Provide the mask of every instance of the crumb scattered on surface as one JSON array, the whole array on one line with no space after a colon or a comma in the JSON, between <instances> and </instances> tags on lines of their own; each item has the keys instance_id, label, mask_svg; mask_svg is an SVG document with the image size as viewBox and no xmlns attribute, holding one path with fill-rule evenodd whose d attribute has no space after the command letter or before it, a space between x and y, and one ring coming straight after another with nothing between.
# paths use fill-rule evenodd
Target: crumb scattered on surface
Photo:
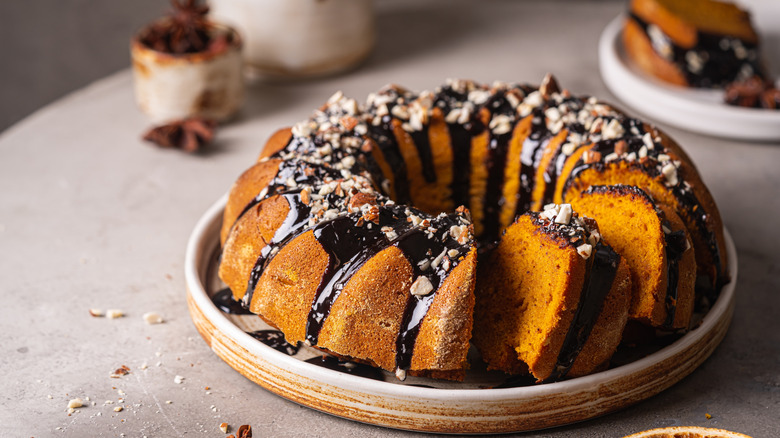
<instances>
[{"instance_id":1,"label":"crumb scattered on surface","mask_svg":"<svg viewBox=\"0 0 780 438\"><path fill-rule=\"evenodd\" d=\"M109 319L113 319L120 318L125 316L123 311L118 309L109 309L108 311L107 309L105 316L109 318Z\"/></svg>"},{"instance_id":2,"label":"crumb scattered on surface","mask_svg":"<svg viewBox=\"0 0 780 438\"><path fill-rule=\"evenodd\" d=\"M229 429L229 427L228 423L224 422L219 425L220 430L224 433L227 433Z\"/></svg>"},{"instance_id":3,"label":"crumb scattered on surface","mask_svg":"<svg viewBox=\"0 0 780 438\"><path fill-rule=\"evenodd\" d=\"M90 315L94 317L102 317L104 316L104 312L102 311L104 310L91 308L89 311Z\"/></svg>"},{"instance_id":4,"label":"crumb scattered on surface","mask_svg":"<svg viewBox=\"0 0 780 438\"><path fill-rule=\"evenodd\" d=\"M184 379L186 379L182 376L178 375L176 375L174 379L174 383L179 384L183 383Z\"/></svg>"},{"instance_id":5,"label":"crumb scattered on surface","mask_svg":"<svg viewBox=\"0 0 780 438\"><path fill-rule=\"evenodd\" d=\"M83 406L83 400L80 398L75 398L70 400L67 406L69 409L73 409L78 408Z\"/></svg>"},{"instance_id":6,"label":"crumb scattered on surface","mask_svg":"<svg viewBox=\"0 0 780 438\"><path fill-rule=\"evenodd\" d=\"M148 324L152 325L157 324L159 324L163 322L163 318L159 313L155 312L148 312L143 315L143 317L144 321Z\"/></svg>"},{"instance_id":7,"label":"crumb scattered on surface","mask_svg":"<svg viewBox=\"0 0 780 438\"><path fill-rule=\"evenodd\" d=\"M707 418L708 420L712 418L712 415L708 413L705 413L706 420Z\"/></svg>"},{"instance_id":8,"label":"crumb scattered on surface","mask_svg":"<svg viewBox=\"0 0 780 438\"><path fill-rule=\"evenodd\" d=\"M130 368L125 365L123 365L112 372L110 375L111 378L119 378L130 373Z\"/></svg>"}]
</instances>

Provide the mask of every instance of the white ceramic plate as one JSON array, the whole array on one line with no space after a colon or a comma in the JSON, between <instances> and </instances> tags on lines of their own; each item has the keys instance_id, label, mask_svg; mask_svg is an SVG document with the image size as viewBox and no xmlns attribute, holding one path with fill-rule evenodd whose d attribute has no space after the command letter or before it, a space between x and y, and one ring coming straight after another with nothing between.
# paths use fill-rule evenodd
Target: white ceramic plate
<instances>
[{"instance_id":1,"label":"white ceramic plate","mask_svg":"<svg viewBox=\"0 0 780 438\"><path fill-rule=\"evenodd\" d=\"M268 328L256 315L231 315L218 310L209 296L220 287L215 272L221 222L226 196L208 210L197 224L188 242L185 264L188 306L195 326L214 352L234 369L266 389L288 399L312 408L349 419L393 428L442 433L496 433L535 430L583 421L629 406L661 392L692 372L712 353L725 335L733 313L734 287L737 277L737 262L735 249L729 233L725 235L732 282L725 286L714 306L704 317L700 326L666 347L625 365L587 376L550 384L496 389L475 389L495 378L497 374L470 370L466 383L445 383L430 379L410 378L402 384L388 373L384 373L385 381L356 376L314 365L304 360L317 354L304 349L294 356L282 353L258 341L245 332Z\"/></svg>"},{"instance_id":2,"label":"white ceramic plate","mask_svg":"<svg viewBox=\"0 0 780 438\"><path fill-rule=\"evenodd\" d=\"M623 48L621 34L625 16L621 15L617 17L606 27L601 36L599 46L599 61L602 78L611 92L634 109L658 121L699 133L742 140L780 142L780 111L735 107L723 103L723 92L719 90L692 89L667 84L638 70L628 58ZM758 18L763 18L756 24L765 40L763 53L772 59L772 50L766 50L774 45L773 32L778 32L777 23L780 23L780 8L775 8L761 15L753 14ZM775 14L774 27L763 32L760 26L771 14Z\"/></svg>"}]
</instances>

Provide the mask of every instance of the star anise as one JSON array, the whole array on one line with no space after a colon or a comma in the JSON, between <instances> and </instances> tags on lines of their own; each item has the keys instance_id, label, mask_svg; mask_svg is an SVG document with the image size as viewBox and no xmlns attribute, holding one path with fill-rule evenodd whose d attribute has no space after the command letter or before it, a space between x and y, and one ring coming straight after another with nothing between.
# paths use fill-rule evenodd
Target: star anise
<instances>
[{"instance_id":1,"label":"star anise","mask_svg":"<svg viewBox=\"0 0 780 438\"><path fill-rule=\"evenodd\" d=\"M185 119L171 122L167 124L155 127L150 130L144 135L143 139L147 141L152 142L163 148L177 148L189 152L196 152L213 140L216 124L216 122L210 119L206 119L199 117L192 117Z\"/></svg>"},{"instance_id":2,"label":"star anise","mask_svg":"<svg viewBox=\"0 0 780 438\"><path fill-rule=\"evenodd\" d=\"M780 102L780 91L774 87L771 82L766 81L758 76L754 76L743 81L728 84L725 89L725 102L730 105L754 108L777 109Z\"/></svg>"},{"instance_id":3,"label":"star anise","mask_svg":"<svg viewBox=\"0 0 780 438\"><path fill-rule=\"evenodd\" d=\"M250 425L241 425L238 429L236 438L252 438L252 430Z\"/></svg>"},{"instance_id":4,"label":"star anise","mask_svg":"<svg viewBox=\"0 0 780 438\"><path fill-rule=\"evenodd\" d=\"M146 35L142 38L142 42L152 49L166 53L177 54L198 53L210 49L217 50L228 43L227 36L220 33L215 35L211 31L211 27L206 17L210 7L199 4L198 0L171 0L173 8L168 20L151 25Z\"/></svg>"},{"instance_id":5,"label":"star anise","mask_svg":"<svg viewBox=\"0 0 780 438\"><path fill-rule=\"evenodd\" d=\"M766 90L762 93L761 98L761 105L763 108L779 110L780 108L780 89L774 88L774 87Z\"/></svg>"}]
</instances>

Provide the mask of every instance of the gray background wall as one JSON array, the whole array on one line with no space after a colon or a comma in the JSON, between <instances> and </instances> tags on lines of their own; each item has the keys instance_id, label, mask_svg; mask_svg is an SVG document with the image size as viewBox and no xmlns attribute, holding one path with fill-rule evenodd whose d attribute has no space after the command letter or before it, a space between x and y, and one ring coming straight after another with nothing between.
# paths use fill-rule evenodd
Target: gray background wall
<instances>
[{"instance_id":1,"label":"gray background wall","mask_svg":"<svg viewBox=\"0 0 780 438\"><path fill-rule=\"evenodd\" d=\"M137 28L170 8L167 0L1 0L0 5L0 132L44 105L70 92L129 65L128 38Z\"/></svg>"}]
</instances>

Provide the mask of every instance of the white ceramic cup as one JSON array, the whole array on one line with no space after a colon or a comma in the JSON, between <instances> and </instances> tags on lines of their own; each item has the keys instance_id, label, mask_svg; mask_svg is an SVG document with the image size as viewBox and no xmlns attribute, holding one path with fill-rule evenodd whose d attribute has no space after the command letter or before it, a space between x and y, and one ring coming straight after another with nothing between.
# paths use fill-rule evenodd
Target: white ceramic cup
<instances>
[{"instance_id":1,"label":"white ceramic cup","mask_svg":"<svg viewBox=\"0 0 780 438\"><path fill-rule=\"evenodd\" d=\"M141 30L131 41L131 52L136 100L139 107L156 122L162 122L194 116L199 116L222 121L233 115L239 108L243 100L244 86L242 70L241 39L235 30L226 26L214 24L214 31L232 33L231 43L222 49L189 54L171 54L154 50L142 43L141 39L147 28Z\"/></svg>"},{"instance_id":2,"label":"white ceramic cup","mask_svg":"<svg viewBox=\"0 0 780 438\"><path fill-rule=\"evenodd\" d=\"M374 45L375 35L374 7L373 0L210 0L211 15L214 19L234 26L244 37L244 59L250 73L262 76L281 77L305 77L329 74L345 70L355 66L367 57Z\"/></svg>"}]
</instances>

